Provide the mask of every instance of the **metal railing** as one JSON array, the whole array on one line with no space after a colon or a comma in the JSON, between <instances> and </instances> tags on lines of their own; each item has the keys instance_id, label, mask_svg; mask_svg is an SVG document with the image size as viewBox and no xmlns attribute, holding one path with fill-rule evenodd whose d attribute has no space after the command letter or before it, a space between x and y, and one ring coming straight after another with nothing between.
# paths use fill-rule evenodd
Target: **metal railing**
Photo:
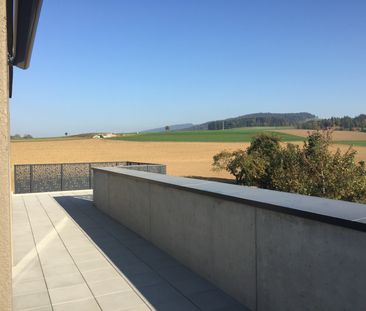
<instances>
[{"instance_id":1,"label":"metal railing","mask_svg":"<svg viewBox=\"0 0 366 311\"><path fill-rule=\"evenodd\" d=\"M91 189L93 186L93 167L122 167L156 173L166 174L166 166L164 165L138 162L124 161L118 161L114 162L100 162L78 163L35 164L30 164L14 165L14 193L27 193L42 192L59 191L76 190Z\"/></svg>"}]
</instances>

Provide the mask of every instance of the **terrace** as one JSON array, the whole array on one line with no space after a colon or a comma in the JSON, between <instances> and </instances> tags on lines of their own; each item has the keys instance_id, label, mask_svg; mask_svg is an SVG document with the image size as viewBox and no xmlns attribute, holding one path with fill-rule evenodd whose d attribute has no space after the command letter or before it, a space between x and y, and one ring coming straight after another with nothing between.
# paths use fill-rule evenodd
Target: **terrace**
<instances>
[{"instance_id":1,"label":"terrace","mask_svg":"<svg viewBox=\"0 0 366 311\"><path fill-rule=\"evenodd\" d=\"M192 310L247 310L237 302L215 286L194 273L144 239L95 208L92 203L92 190L71 192L13 195L13 250L14 256L13 279L13 310L20 310Z\"/></svg>"},{"instance_id":2,"label":"terrace","mask_svg":"<svg viewBox=\"0 0 366 311\"><path fill-rule=\"evenodd\" d=\"M192 179L175 177L117 167L109 168L93 168L93 190L70 191L13 195L13 296L14 310L301 310L306 305L308 310L362 310L364 305L363 291L366 285L366 235L366 209L364 205L276 192Z\"/></svg>"},{"instance_id":3,"label":"terrace","mask_svg":"<svg viewBox=\"0 0 366 311\"><path fill-rule=\"evenodd\" d=\"M12 92L12 74L13 66L25 69L29 66L31 52L42 0L18 1L0 1L0 67L1 71L0 96L0 304L0 310L44 311L49 310L260 310L364 310L366 281L366 205L336 201L185 178L181 178L123 168L107 168L93 167L92 163L82 164L87 175L82 182L94 190L31 193L10 195L8 98ZM47 170L41 178L30 167L25 188L19 184L14 188L35 191L51 186L61 190L75 187L63 177L70 167L61 164L53 166L57 176L51 183ZM143 170L150 171L151 167L147 165ZM18 172L28 170L23 166Z\"/></svg>"}]
</instances>

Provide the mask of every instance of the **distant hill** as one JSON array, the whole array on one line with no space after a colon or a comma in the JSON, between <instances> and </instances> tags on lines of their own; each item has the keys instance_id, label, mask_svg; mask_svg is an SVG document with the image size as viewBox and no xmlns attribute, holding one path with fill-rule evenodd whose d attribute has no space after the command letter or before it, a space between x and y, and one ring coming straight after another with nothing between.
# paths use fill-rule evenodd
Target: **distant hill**
<instances>
[{"instance_id":1,"label":"distant hill","mask_svg":"<svg viewBox=\"0 0 366 311\"><path fill-rule=\"evenodd\" d=\"M172 131L183 130L189 128L190 128L194 125L191 123L187 123L185 124L169 125L169 130ZM165 127L161 127L159 128L152 129L141 131L144 132L160 132L165 131Z\"/></svg>"},{"instance_id":2,"label":"distant hill","mask_svg":"<svg viewBox=\"0 0 366 311\"><path fill-rule=\"evenodd\" d=\"M246 127L254 127L277 126L296 126L300 123L307 122L305 121L316 119L315 115L305 112L298 113L257 113L244 115L232 118L225 119L207 122L202 124L195 125L185 130L214 130L235 128Z\"/></svg>"},{"instance_id":3,"label":"distant hill","mask_svg":"<svg viewBox=\"0 0 366 311\"><path fill-rule=\"evenodd\" d=\"M319 119L309 120L304 122L300 122L296 127L303 129L319 129L334 128L342 130L357 130L366 131L366 114L361 114L353 118L348 116L340 117L334 117L326 119Z\"/></svg>"}]
</instances>

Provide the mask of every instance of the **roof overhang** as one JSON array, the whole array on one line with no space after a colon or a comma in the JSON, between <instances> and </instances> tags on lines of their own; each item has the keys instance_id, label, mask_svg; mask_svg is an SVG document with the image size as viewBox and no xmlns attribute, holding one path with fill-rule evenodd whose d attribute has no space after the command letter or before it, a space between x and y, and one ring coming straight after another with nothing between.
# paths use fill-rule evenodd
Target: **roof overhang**
<instances>
[{"instance_id":1,"label":"roof overhang","mask_svg":"<svg viewBox=\"0 0 366 311\"><path fill-rule=\"evenodd\" d=\"M8 46L9 68L9 82L10 96L11 98L13 65L22 69L26 69L29 67L31 58L34 41L43 0L7 0L7 24Z\"/></svg>"}]
</instances>

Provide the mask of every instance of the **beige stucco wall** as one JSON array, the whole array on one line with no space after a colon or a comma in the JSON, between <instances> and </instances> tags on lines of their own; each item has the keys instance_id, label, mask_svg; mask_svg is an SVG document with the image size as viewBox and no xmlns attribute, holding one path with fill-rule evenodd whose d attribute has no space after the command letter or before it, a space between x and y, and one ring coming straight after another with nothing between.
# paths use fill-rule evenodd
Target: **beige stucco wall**
<instances>
[{"instance_id":1,"label":"beige stucco wall","mask_svg":"<svg viewBox=\"0 0 366 311\"><path fill-rule=\"evenodd\" d=\"M9 155L9 119L8 96L8 77L7 54L7 42L6 19L6 0L0 0L0 310L3 311L11 310L11 269L12 265L11 258L11 243L10 210L10 194Z\"/></svg>"}]
</instances>

